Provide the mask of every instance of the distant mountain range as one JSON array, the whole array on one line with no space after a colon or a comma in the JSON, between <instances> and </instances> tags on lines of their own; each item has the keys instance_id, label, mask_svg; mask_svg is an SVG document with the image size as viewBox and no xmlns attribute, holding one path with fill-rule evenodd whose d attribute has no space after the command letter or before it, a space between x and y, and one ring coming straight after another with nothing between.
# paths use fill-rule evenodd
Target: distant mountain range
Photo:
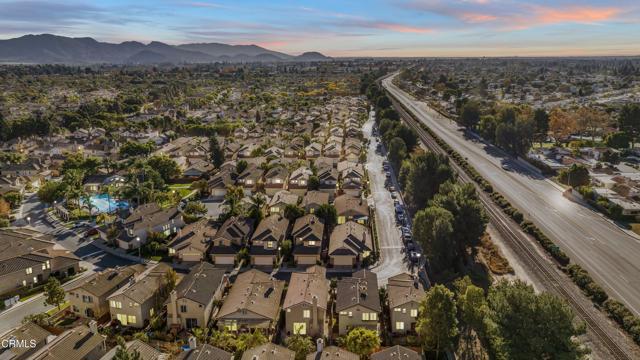
<instances>
[{"instance_id":1,"label":"distant mountain range","mask_svg":"<svg viewBox=\"0 0 640 360\"><path fill-rule=\"evenodd\" d=\"M266 49L256 45L232 45L217 43L200 43L184 44L175 46L155 41L148 44L132 41L124 42L117 44L101 42L89 37L81 38L73 38L48 34L28 35L12 39L0 40L0 63L59 64L97 64L101 63L112 64L206 63L219 62L266 62L299 61L307 62L318 61L327 61L332 59L317 52L307 52L297 56L289 55L284 53Z\"/></svg>"}]
</instances>

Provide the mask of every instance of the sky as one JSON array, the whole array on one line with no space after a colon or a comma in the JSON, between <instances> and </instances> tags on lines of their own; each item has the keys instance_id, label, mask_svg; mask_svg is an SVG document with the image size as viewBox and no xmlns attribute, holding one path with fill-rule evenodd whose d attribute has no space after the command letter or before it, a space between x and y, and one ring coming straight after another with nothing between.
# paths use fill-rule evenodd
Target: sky
<instances>
[{"instance_id":1,"label":"sky","mask_svg":"<svg viewBox=\"0 0 640 360\"><path fill-rule=\"evenodd\" d=\"M343 57L364 56L395 57L470 56L575 56L598 55L640 55L640 0L607 1L603 0L568 1L564 0L334 0L308 1L266 0L186 0L104 0L100 1L58 0L0 0L0 39L44 33L75 37L92 37L99 41L118 42L134 40L143 42L160 41L170 44L197 42L216 42L232 44L254 44L295 55L307 51L318 51L330 56Z\"/></svg>"}]
</instances>

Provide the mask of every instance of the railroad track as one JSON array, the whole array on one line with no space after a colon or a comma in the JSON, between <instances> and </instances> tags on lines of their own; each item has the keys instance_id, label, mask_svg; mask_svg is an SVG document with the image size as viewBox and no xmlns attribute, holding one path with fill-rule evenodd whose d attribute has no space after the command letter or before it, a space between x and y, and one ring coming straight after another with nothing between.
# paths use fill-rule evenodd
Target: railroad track
<instances>
[{"instance_id":1,"label":"railroad track","mask_svg":"<svg viewBox=\"0 0 640 360\"><path fill-rule=\"evenodd\" d=\"M493 201L454 160L450 159L450 163L458 175L461 182L473 184L486 210L491 222L506 241L512 244L512 249L539 274L546 284L547 289L565 299L584 322L592 333L615 359L623 360L632 359L627 353L609 334L581 303L580 298L582 294L576 295L566 289L575 286L554 270L548 269L549 263L534 249L535 245L528 235L522 233L519 226L512 219L507 217ZM414 129L423 143L432 151L449 156L437 143L404 108L392 97L393 104L407 124Z\"/></svg>"}]
</instances>

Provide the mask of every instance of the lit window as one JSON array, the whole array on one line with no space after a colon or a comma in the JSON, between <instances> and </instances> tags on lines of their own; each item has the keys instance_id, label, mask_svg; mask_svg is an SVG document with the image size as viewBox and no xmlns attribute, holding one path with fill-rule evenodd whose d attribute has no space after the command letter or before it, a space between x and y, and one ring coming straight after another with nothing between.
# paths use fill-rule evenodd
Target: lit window
<instances>
[{"instance_id":1,"label":"lit window","mask_svg":"<svg viewBox=\"0 0 640 360\"><path fill-rule=\"evenodd\" d=\"M310 314L310 310L303 310L303 318L306 318L307 319L311 317Z\"/></svg>"},{"instance_id":2,"label":"lit window","mask_svg":"<svg viewBox=\"0 0 640 360\"><path fill-rule=\"evenodd\" d=\"M395 323L396 330L404 330L404 322L396 322L396 325Z\"/></svg>"},{"instance_id":3,"label":"lit window","mask_svg":"<svg viewBox=\"0 0 640 360\"><path fill-rule=\"evenodd\" d=\"M410 314L411 317L417 317L418 313L418 310L416 309L411 309Z\"/></svg>"}]
</instances>

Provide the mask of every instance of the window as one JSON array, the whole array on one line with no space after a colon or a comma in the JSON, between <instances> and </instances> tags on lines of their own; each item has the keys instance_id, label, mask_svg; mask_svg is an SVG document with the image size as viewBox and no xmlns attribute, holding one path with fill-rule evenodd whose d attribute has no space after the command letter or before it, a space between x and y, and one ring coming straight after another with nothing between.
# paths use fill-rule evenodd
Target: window
<instances>
[{"instance_id":1,"label":"window","mask_svg":"<svg viewBox=\"0 0 640 360\"><path fill-rule=\"evenodd\" d=\"M187 312L187 306L185 305L180 305L180 312L185 313Z\"/></svg>"},{"instance_id":2,"label":"window","mask_svg":"<svg viewBox=\"0 0 640 360\"><path fill-rule=\"evenodd\" d=\"M398 330L404 330L404 322L396 322L395 325L395 329Z\"/></svg>"},{"instance_id":3,"label":"window","mask_svg":"<svg viewBox=\"0 0 640 360\"><path fill-rule=\"evenodd\" d=\"M121 309L122 307L122 303L120 301L116 301L112 300L110 302L110 306L113 308Z\"/></svg>"},{"instance_id":4,"label":"window","mask_svg":"<svg viewBox=\"0 0 640 360\"><path fill-rule=\"evenodd\" d=\"M302 322L303 323L298 322L294 322L293 325L293 330L294 334L305 335L306 335L306 323Z\"/></svg>"},{"instance_id":5,"label":"window","mask_svg":"<svg viewBox=\"0 0 640 360\"><path fill-rule=\"evenodd\" d=\"M237 322L234 320L226 320L225 323L225 329L229 331L237 331Z\"/></svg>"},{"instance_id":6,"label":"window","mask_svg":"<svg viewBox=\"0 0 640 360\"><path fill-rule=\"evenodd\" d=\"M410 316L413 317L417 317L418 313L418 310L416 309L411 309L410 312Z\"/></svg>"},{"instance_id":7,"label":"window","mask_svg":"<svg viewBox=\"0 0 640 360\"><path fill-rule=\"evenodd\" d=\"M136 316L130 315L128 316L127 317L127 321L130 323L136 323Z\"/></svg>"},{"instance_id":8,"label":"window","mask_svg":"<svg viewBox=\"0 0 640 360\"><path fill-rule=\"evenodd\" d=\"M311 315L311 311L309 310L303 310L303 318L308 319L312 316L309 315Z\"/></svg>"},{"instance_id":9,"label":"window","mask_svg":"<svg viewBox=\"0 0 640 360\"><path fill-rule=\"evenodd\" d=\"M29 275L27 274L32 274L33 270L33 269L34 268L30 267L26 269L26 274Z\"/></svg>"}]
</instances>

